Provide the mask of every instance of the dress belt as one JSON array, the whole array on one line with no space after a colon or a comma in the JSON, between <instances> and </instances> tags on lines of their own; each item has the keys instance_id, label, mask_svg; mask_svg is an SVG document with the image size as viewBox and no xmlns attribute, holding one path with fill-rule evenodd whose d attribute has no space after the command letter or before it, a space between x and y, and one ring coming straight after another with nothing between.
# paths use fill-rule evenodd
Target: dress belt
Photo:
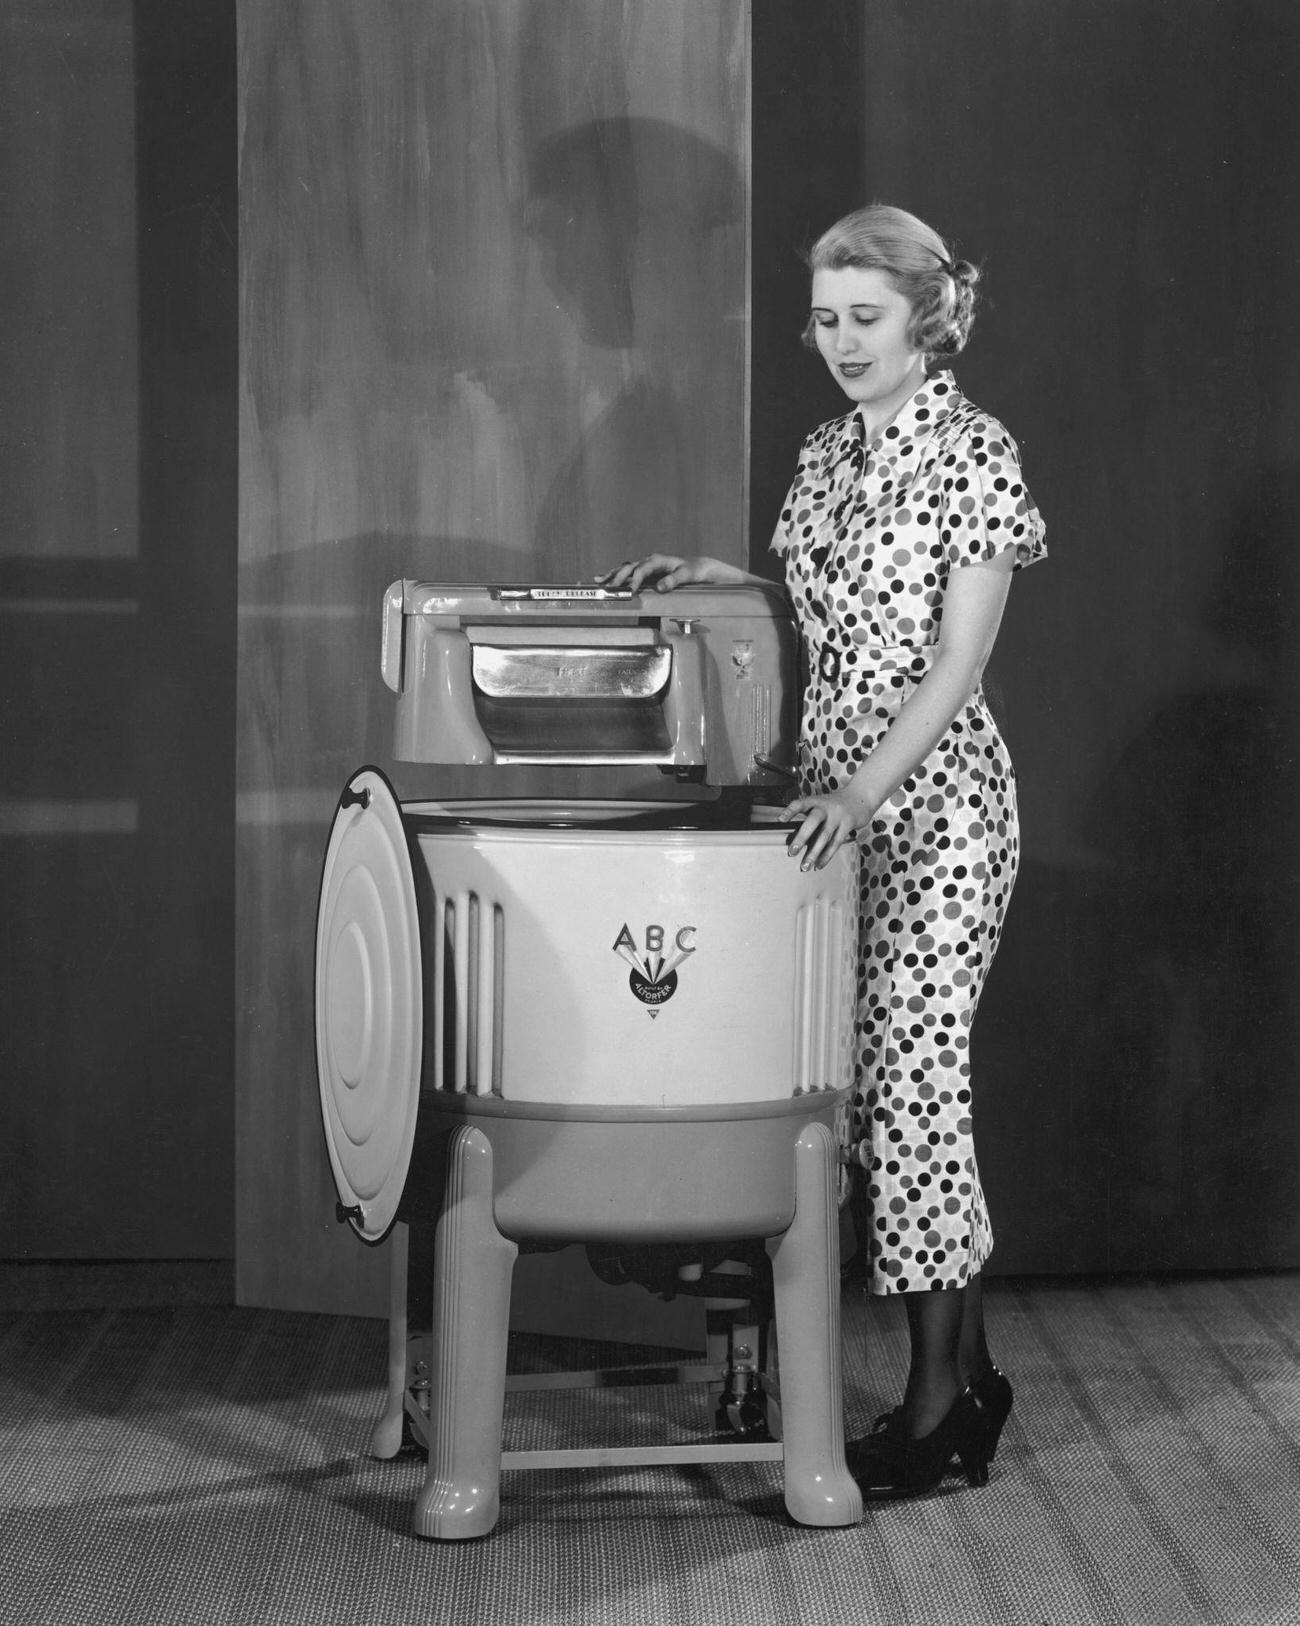
<instances>
[{"instance_id":1,"label":"dress belt","mask_svg":"<svg viewBox=\"0 0 1300 1626\"><path fill-rule=\"evenodd\" d=\"M844 669L856 670L875 663L883 664L892 661L909 661L919 657L931 657L937 650L938 644L902 644L884 645L852 644L847 649L826 641L818 648L810 647L810 664L826 682L835 682Z\"/></svg>"}]
</instances>

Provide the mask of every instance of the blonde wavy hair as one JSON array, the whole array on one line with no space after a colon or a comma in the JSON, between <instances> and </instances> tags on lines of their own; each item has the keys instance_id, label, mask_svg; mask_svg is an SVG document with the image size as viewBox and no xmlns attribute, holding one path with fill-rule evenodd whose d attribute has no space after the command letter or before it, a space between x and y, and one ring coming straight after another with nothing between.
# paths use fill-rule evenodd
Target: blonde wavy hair
<instances>
[{"instance_id":1,"label":"blonde wavy hair","mask_svg":"<svg viewBox=\"0 0 1300 1626\"><path fill-rule=\"evenodd\" d=\"M809 271L855 268L884 271L913 308L907 331L908 344L925 353L928 363L958 354L966 344L974 318L980 270L968 260L959 258L939 234L917 217L897 207L877 203L845 215L820 236L805 257ZM810 349L816 349L815 324L810 317L801 338Z\"/></svg>"}]
</instances>

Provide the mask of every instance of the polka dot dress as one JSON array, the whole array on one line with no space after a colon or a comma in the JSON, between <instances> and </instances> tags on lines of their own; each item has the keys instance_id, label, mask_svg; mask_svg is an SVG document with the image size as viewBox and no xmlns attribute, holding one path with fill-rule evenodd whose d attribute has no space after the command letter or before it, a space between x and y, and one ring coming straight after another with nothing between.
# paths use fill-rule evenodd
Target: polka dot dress
<instances>
[{"instance_id":1,"label":"polka dot dress","mask_svg":"<svg viewBox=\"0 0 1300 1626\"><path fill-rule=\"evenodd\" d=\"M869 1246L871 1290L886 1293L964 1285L992 1251L992 1235L973 1148L969 1033L1016 873L1019 847L1014 769L978 687L938 745L875 817L862 845L862 926L859 946L856 1075L848 1142L867 1184L872 1230ZM774 541L805 638L809 668L800 739L802 789L823 794L843 785L884 734L932 663L940 634L946 585L952 571L1014 549L1016 569L1045 555L1042 522L1022 481L1016 447L1000 424L971 405L946 371L929 379L875 441L867 444L857 411L823 425L807 437Z\"/></svg>"}]
</instances>

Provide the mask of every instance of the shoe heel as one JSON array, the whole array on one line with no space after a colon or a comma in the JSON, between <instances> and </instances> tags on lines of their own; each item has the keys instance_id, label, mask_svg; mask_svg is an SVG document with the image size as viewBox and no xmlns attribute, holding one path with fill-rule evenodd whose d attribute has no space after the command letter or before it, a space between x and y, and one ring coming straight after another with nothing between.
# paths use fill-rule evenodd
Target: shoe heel
<instances>
[{"instance_id":1,"label":"shoe heel","mask_svg":"<svg viewBox=\"0 0 1300 1626\"><path fill-rule=\"evenodd\" d=\"M952 1442L959 1462L971 1487L983 1486L988 1483L990 1455L984 1422L970 1390L966 1389L954 1419L956 1437Z\"/></svg>"},{"instance_id":2,"label":"shoe heel","mask_svg":"<svg viewBox=\"0 0 1300 1626\"><path fill-rule=\"evenodd\" d=\"M1010 1382L996 1366L990 1365L986 1372L971 1385L984 1422L988 1459L990 1463L994 1460L1003 1429L1013 1406L1014 1392Z\"/></svg>"}]
</instances>

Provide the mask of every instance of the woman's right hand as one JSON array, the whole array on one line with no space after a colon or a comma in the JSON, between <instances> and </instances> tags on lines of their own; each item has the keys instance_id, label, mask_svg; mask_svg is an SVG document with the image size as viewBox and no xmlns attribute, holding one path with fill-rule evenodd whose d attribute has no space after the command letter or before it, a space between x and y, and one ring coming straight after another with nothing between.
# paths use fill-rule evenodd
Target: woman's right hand
<instances>
[{"instance_id":1,"label":"woman's right hand","mask_svg":"<svg viewBox=\"0 0 1300 1626\"><path fill-rule=\"evenodd\" d=\"M638 591L645 586L653 586L656 591L665 592L681 586L743 583L752 579L743 571L720 560L706 556L687 558L659 553L654 553L637 560L627 561L596 578L599 584L608 588Z\"/></svg>"}]
</instances>

